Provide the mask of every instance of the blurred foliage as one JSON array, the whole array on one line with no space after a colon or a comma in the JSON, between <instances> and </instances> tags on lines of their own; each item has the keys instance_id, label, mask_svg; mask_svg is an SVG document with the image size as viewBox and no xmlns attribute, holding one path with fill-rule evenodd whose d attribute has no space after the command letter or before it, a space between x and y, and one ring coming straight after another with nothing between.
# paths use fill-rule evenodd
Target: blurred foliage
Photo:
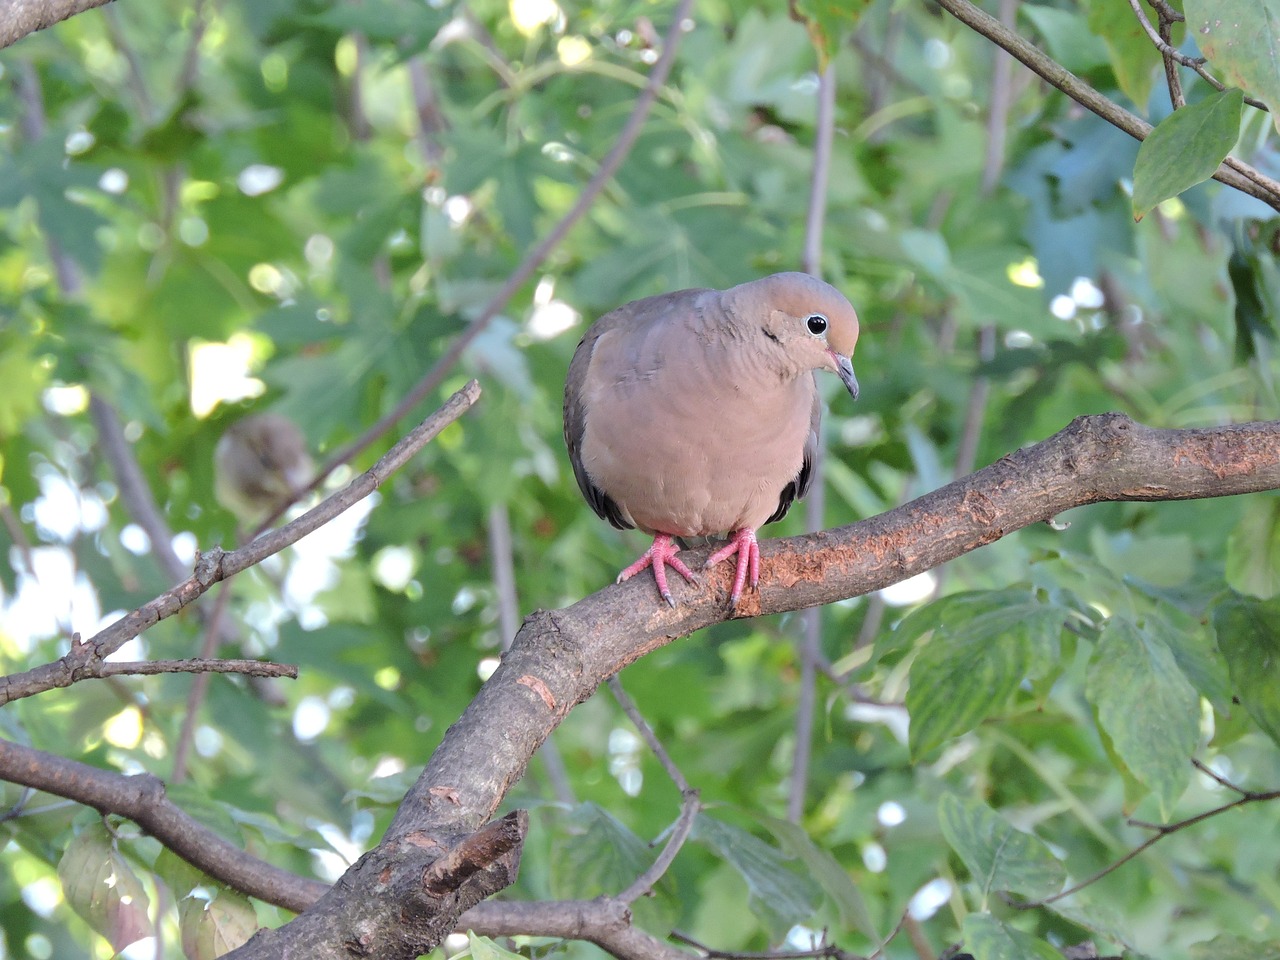
<instances>
[{"instance_id":1,"label":"blurred foliage","mask_svg":"<svg viewBox=\"0 0 1280 960\"><path fill-rule=\"evenodd\" d=\"M199 711L188 778L169 795L224 836L290 870L330 877L380 836L404 787L475 692L503 642L490 527L509 523L520 611L565 605L608 583L642 544L601 524L580 501L558 439L562 377L583 323L629 298L692 285L722 286L798 265L811 172L818 56L830 56L839 86L822 271L854 301L864 321L858 406L836 398L828 417L827 524L846 524L948 481L972 421L979 466L1057 431L1075 416L1117 409L1158 427L1206 426L1276 416L1277 219L1264 203L1203 182L1132 221L1136 143L1015 69L1002 168L985 159L995 48L926 4L799 2L807 27L774 4L709 0L696 6L673 72L627 162L585 218L470 350L432 401L478 375L484 399L386 486L368 516L240 577L229 586L235 650L300 665L300 680L269 688L215 676ZM28 38L0 54L0 537L0 670L9 674L60 656L73 629L84 635L167 588L86 413L89 392L114 406L182 554L237 538L235 519L214 501L213 446L248 411L283 412L301 427L318 461L360 434L411 387L571 204L621 128L656 56L672 5L639 0L323 4L315 0L114 4ZM847 676L819 682L821 710L800 829L785 822L800 676L796 616L721 625L648 656L623 674L629 692L710 809L637 921L658 936L675 929L723 950L805 945L823 929L845 949L869 954L910 906L929 951L963 940L977 957L1056 957L1050 946L1094 939L1102 952L1179 958L1271 956L1280 937L1280 811L1260 802L1178 832L1082 892L1035 910L1010 905L1092 875L1150 835L1130 822L1185 818L1237 797L1190 766L1192 756L1246 789L1279 788L1280 496L1096 506L1004 539L902 589L823 610L823 651ZM284 913L220 887L126 824L8 784L0 787L0 957L103 957L159 920L170 952L208 958ZM679 811L679 794L606 696L576 709L552 740L565 774L538 759L508 800L535 813L515 898L589 897L625 887ZM103 768L171 777L192 679L160 676L79 685L8 705L0 716L4 736ZM1122 2L1021 4L1016 24L1066 66L1155 123L1170 112L1156 53ZM202 618L184 613L130 644L129 658L193 656L202 644ZM1236 155L1276 174L1272 119L1244 106ZM594 947L516 938L505 946L528 955L598 956ZM1188 73L1188 100L1222 102ZM918 956L905 935L884 956ZM1245 19L1275 6L1235 4ZM477 938L474 955L507 954Z\"/></svg>"}]
</instances>

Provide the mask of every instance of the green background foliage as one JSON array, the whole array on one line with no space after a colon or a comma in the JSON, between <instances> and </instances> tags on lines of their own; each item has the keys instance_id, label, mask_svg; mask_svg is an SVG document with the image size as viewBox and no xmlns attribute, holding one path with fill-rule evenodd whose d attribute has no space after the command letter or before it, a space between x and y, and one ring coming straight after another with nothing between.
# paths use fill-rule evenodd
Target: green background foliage
<instances>
[{"instance_id":1,"label":"green background foliage","mask_svg":"<svg viewBox=\"0 0 1280 960\"><path fill-rule=\"evenodd\" d=\"M562 606L606 585L642 544L602 523L581 503L559 441L562 378L583 323L628 299L692 285L724 286L799 264L813 163L818 57L830 55L839 88L821 270L860 310L857 406L828 384L826 525L875 514L951 479L969 439L979 467L1086 414L1119 409L1152 426L1195 427L1280 416L1275 386L1276 218L1266 204L1203 181L1226 150L1276 172L1272 119L1185 74L1189 105L1145 148L1016 69L1006 118L990 121L996 54L990 43L925 4L804 4L811 30L773 3L698 3L671 76L619 175L419 412L476 375L483 400L389 483L343 552L305 543L230 584L234 652L298 664L300 679L264 687L215 676L201 705L189 775L169 796L224 837L290 870L327 877L379 838L411 777L474 694L504 639L490 530L510 526L519 611ZM671 5L627 0L549 5L545 21L521 24L516 3L123 2L27 38L0 54L0 494L10 522L2 530L0 670L9 674L62 655L72 629L84 635L171 586L139 538L84 406L91 392L118 410L144 475L185 552L236 540L235 520L213 500L212 450L225 427L249 410L276 409L297 422L320 459L356 437L406 393L570 206L617 136L652 65ZM709 809L636 922L659 937L675 929L724 951L806 945L823 930L844 949L870 954L914 903L913 936L897 935L883 955L905 959L962 940L978 958L1037 958L1089 938L1105 953L1179 958L1272 956L1280 939L1280 812L1259 802L1177 833L1080 893L1031 910L1015 904L1091 876L1151 834L1128 820L1175 821L1237 798L1190 760L1249 790L1279 788L1280 497L1091 506L952 562L916 590L838 603L822 611L822 650L844 676L818 680L819 717L799 827L786 822L800 671L797 616L721 625L656 652L623 673L626 688ZM0 784L0 957L104 957L160 920L171 956L209 957L287 915L206 879L126 822ZM679 812L679 795L612 701L600 695L573 712L551 741L564 772L538 758L507 803L534 811L515 899L591 897L625 888ZM165 676L81 684L4 707L3 736L106 769L171 776L192 679ZM1154 123L1170 114L1157 54L1123 2L1013 4L1016 26L1064 65ZM240 349L262 393L193 410L200 344ZM200 619L183 614L144 634L130 658L192 657L202 644ZM539 955L598 955L593 946L516 938L505 947ZM1274 18L1274 4L1240 4L1241 17ZM1198 114L1214 118L1211 143L1194 138ZM985 156L994 129L1007 138L999 163ZM85 876L114 875L114 902ZM768 534L800 532L800 510Z\"/></svg>"}]
</instances>

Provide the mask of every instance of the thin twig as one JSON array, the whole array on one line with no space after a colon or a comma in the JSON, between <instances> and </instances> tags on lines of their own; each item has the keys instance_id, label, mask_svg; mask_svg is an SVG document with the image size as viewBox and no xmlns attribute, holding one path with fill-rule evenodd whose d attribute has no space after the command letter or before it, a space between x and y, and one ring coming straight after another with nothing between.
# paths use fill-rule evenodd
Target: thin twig
<instances>
[{"instance_id":1,"label":"thin twig","mask_svg":"<svg viewBox=\"0 0 1280 960\"><path fill-rule=\"evenodd\" d=\"M368 471L357 477L346 487L291 522L230 553L215 547L198 557L192 576L102 630L86 643L73 643L71 651L58 661L0 679L0 704L72 683L75 671L96 660L101 660L156 623L181 611L209 590L215 584L257 564L314 531L376 490L381 484L449 424L462 415L480 397L480 385L473 379L399 442Z\"/></svg>"},{"instance_id":2,"label":"thin twig","mask_svg":"<svg viewBox=\"0 0 1280 960\"><path fill-rule=\"evenodd\" d=\"M497 292L423 377L409 391L396 407L377 421L362 435L334 454L318 472L311 484L299 493L300 497L318 489L333 470L351 461L396 424L438 386L474 340L490 323L585 214L628 156L657 97L670 72L694 0L680 0L664 40L664 48L615 143L570 209L552 229L528 254ZM259 530L265 529L283 513L283 508L263 522Z\"/></svg>"},{"instance_id":3,"label":"thin twig","mask_svg":"<svg viewBox=\"0 0 1280 960\"><path fill-rule=\"evenodd\" d=\"M1049 57L1024 38L967 0L938 0L939 4L960 21L1007 51L1035 73L1083 106L1136 139L1144 140L1152 129L1151 124L1121 107ZM1227 158L1212 177L1256 198L1280 212L1280 183L1242 162Z\"/></svg>"},{"instance_id":4,"label":"thin twig","mask_svg":"<svg viewBox=\"0 0 1280 960\"><path fill-rule=\"evenodd\" d=\"M1020 909L1028 909L1046 905L1065 898L1095 883L1137 857L1149 848L1166 837L1226 812L1248 804L1280 799L1280 789L1261 792L1249 791L1231 783L1194 759L1192 763L1200 770L1224 787L1240 794L1236 800L1172 824L1153 824L1131 819L1128 824L1156 831L1152 836L1113 862L1082 881L1056 894L1035 901L1017 901L1010 904Z\"/></svg>"},{"instance_id":5,"label":"thin twig","mask_svg":"<svg viewBox=\"0 0 1280 960\"><path fill-rule=\"evenodd\" d=\"M205 674L222 673L262 677L285 677L296 680L299 668L292 664L280 664L250 659L223 659L199 657L184 659L130 662L105 661L88 668L94 678L133 675L151 675L181 673Z\"/></svg>"},{"instance_id":6,"label":"thin twig","mask_svg":"<svg viewBox=\"0 0 1280 960\"><path fill-rule=\"evenodd\" d=\"M610 691L666 772L682 793L682 811L670 832L666 844L651 866L637 877L623 892L611 898L628 905L650 892L668 869L690 834L701 807L698 790L691 787L623 687L616 674L608 680Z\"/></svg>"},{"instance_id":7,"label":"thin twig","mask_svg":"<svg viewBox=\"0 0 1280 960\"><path fill-rule=\"evenodd\" d=\"M827 944L808 950L742 951L725 951L709 947L681 931L674 930L670 933L672 939L693 947L712 960L809 960L809 958L828 958L828 960L864 960L860 956L843 950L834 944Z\"/></svg>"},{"instance_id":8,"label":"thin twig","mask_svg":"<svg viewBox=\"0 0 1280 960\"><path fill-rule=\"evenodd\" d=\"M210 677L207 673L196 676L189 691L178 739L174 748L171 782L180 783L186 779L188 757L194 740L200 709L208 689ZM217 650L231 594L230 584L221 584L204 628L200 653L200 658L211 658Z\"/></svg>"},{"instance_id":9,"label":"thin twig","mask_svg":"<svg viewBox=\"0 0 1280 960\"><path fill-rule=\"evenodd\" d=\"M1153 26L1140 5L1140 0L1129 0L1129 4L1143 29L1163 59L1173 107L1179 109L1186 104L1180 81L1177 76L1175 64L1191 69L1218 91L1225 90L1228 86L1209 73L1205 66L1208 61L1203 57L1191 57L1181 53L1171 43L1170 25L1174 22L1182 22L1186 19L1166 3L1148 0L1157 12L1160 23L1159 31ZM1245 94L1244 102L1264 112L1269 111L1268 105Z\"/></svg>"}]
</instances>

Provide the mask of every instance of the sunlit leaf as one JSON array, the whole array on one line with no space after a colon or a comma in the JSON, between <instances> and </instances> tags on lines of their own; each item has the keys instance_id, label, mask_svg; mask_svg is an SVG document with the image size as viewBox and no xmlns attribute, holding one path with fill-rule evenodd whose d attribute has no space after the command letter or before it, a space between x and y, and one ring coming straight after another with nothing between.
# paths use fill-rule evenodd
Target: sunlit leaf
<instances>
[{"instance_id":1,"label":"sunlit leaf","mask_svg":"<svg viewBox=\"0 0 1280 960\"><path fill-rule=\"evenodd\" d=\"M132 866L117 849L114 840L100 821L86 827L69 843L58 864L58 874L68 904L118 951L138 940L152 935L148 895Z\"/></svg>"},{"instance_id":2,"label":"sunlit leaf","mask_svg":"<svg viewBox=\"0 0 1280 960\"><path fill-rule=\"evenodd\" d=\"M988 913L970 913L963 921L961 935L964 947L977 960L1061 960L1061 953L1047 942L1012 927Z\"/></svg>"}]
</instances>

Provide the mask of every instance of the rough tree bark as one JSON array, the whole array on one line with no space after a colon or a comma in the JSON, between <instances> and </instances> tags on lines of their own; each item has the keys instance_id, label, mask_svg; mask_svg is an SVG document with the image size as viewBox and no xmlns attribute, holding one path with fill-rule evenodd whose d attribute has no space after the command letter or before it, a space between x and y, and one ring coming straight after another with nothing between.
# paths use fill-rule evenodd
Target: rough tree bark
<instances>
[{"instance_id":1,"label":"rough tree bark","mask_svg":"<svg viewBox=\"0 0 1280 960\"><path fill-rule=\"evenodd\" d=\"M759 592L748 595L736 611L727 607L730 572L713 569L699 584L680 585L675 610L657 601L646 578L607 588L563 610L537 612L526 620L510 651L457 723L452 726L401 805L385 838L304 913L281 928L262 932L228 956L240 960L299 957L315 960L349 960L353 957L408 960L436 945L466 909L513 881L525 821L516 814L491 823L494 813L541 743L570 711L628 663L699 628L728 619L794 610L875 591L1077 506L1106 501L1161 501L1234 495L1280 488L1280 421L1198 430L1156 430L1141 426L1120 414L1079 418L1058 434L892 511L842 528L762 544L763 572ZM633 932L622 910L609 924L597 922L590 939L614 939L621 953ZM487 903L471 918L476 926L512 930L513 916ZM310 902L318 887L300 879L291 903ZM58 792L36 769L14 780ZM574 918L559 911L556 928L575 927ZM245 889L247 893L270 897L270 889ZM278 896L278 873L270 878Z\"/></svg>"}]
</instances>

